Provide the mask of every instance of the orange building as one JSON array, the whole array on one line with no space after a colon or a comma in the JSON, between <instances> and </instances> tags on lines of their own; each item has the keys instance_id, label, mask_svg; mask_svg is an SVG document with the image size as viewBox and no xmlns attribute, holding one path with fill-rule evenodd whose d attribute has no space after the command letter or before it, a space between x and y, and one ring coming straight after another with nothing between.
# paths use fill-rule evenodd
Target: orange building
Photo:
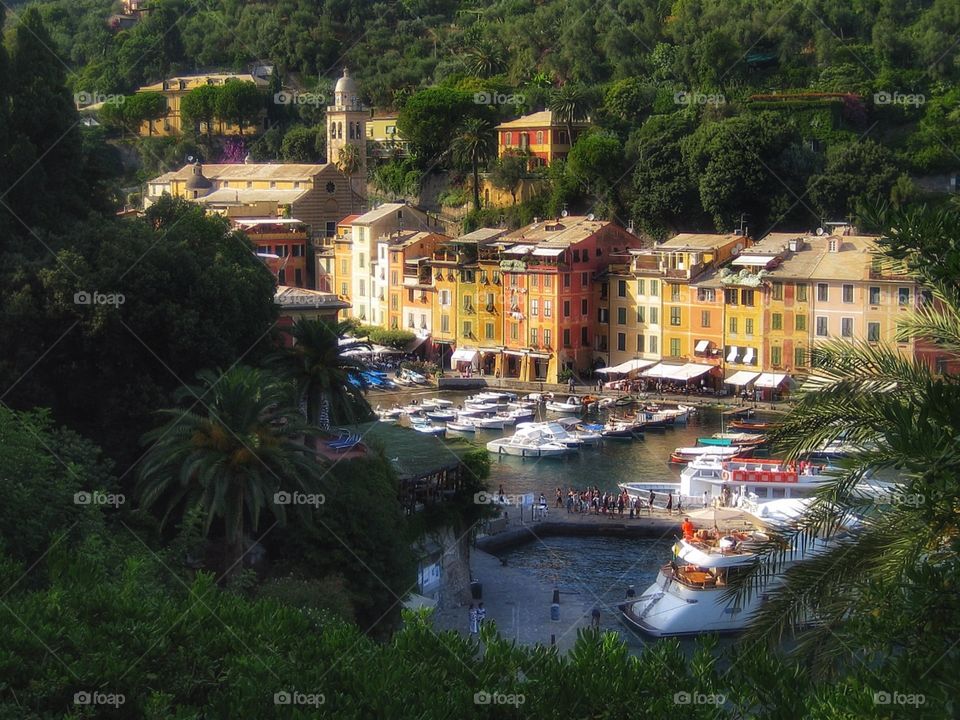
<instances>
[{"instance_id":1,"label":"orange building","mask_svg":"<svg viewBox=\"0 0 960 720\"><path fill-rule=\"evenodd\" d=\"M278 285L307 289L317 289L317 279L308 260L309 234L307 225L296 219L280 218L239 218L234 220L235 227L242 231L255 245L258 256L262 257L277 279Z\"/></svg>"},{"instance_id":2,"label":"orange building","mask_svg":"<svg viewBox=\"0 0 960 720\"><path fill-rule=\"evenodd\" d=\"M531 156L531 166L539 165L544 166L549 165L555 160L565 158L571 149L572 143L566 125L555 118L552 111L547 110L534 113L498 125L498 158L510 151L529 152ZM590 123L573 123L574 142L579 131L587 127Z\"/></svg>"}]
</instances>

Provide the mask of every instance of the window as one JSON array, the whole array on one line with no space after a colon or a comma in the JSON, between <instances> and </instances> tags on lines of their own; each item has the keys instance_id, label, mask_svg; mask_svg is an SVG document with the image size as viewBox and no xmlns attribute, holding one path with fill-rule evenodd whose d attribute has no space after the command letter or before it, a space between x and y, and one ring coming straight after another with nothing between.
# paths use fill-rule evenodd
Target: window
<instances>
[{"instance_id":1,"label":"window","mask_svg":"<svg viewBox=\"0 0 960 720\"><path fill-rule=\"evenodd\" d=\"M807 319L806 315L798 314L795 317L795 331L806 331L807 327L806 319Z\"/></svg>"},{"instance_id":2,"label":"window","mask_svg":"<svg viewBox=\"0 0 960 720\"><path fill-rule=\"evenodd\" d=\"M754 301L755 291L751 289L743 289L741 292L741 301L744 306L750 307L754 306Z\"/></svg>"},{"instance_id":3,"label":"window","mask_svg":"<svg viewBox=\"0 0 960 720\"><path fill-rule=\"evenodd\" d=\"M490 322L485 323L484 333L485 339L490 340L495 338L494 329L494 323Z\"/></svg>"},{"instance_id":4,"label":"window","mask_svg":"<svg viewBox=\"0 0 960 720\"><path fill-rule=\"evenodd\" d=\"M880 323L876 322L869 322L867 325L867 337L868 341L873 342L878 342L880 339Z\"/></svg>"},{"instance_id":5,"label":"window","mask_svg":"<svg viewBox=\"0 0 960 720\"><path fill-rule=\"evenodd\" d=\"M451 294L449 290L441 290L439 293L439 304L442 306L449 306L451 303Z\"/></svg>"},{"instance_id":6,"label":"window","mask_svg":"<svg viewBox=\"0 0 960 720\"><path fill-rule=\"evenodd\" d=\"M533 287L539 287L539 276L534 274L530 276L530 286Z\"/></svg>"},{"instance_id":7,"label":"window","mask_svg":"<svg viewBox=\"0 0 960 720\"><path fill-rule=\"evenodd\" d=\"M285 274L285 269L281 268L278 272L278 284L283 285L284 285L286 281Z\"/></svg>"},{"instance_id":8,"label":"window","mask_svg":"<svg viewBox=\"0 0 960 720\"><path fill-rule=\"evenodd\" d=\"M359 293L360 297L366 297L366 291L365 280L361 279L359 282Z\"/></svg>"},{"instance_id":9,"label":"window","mask_svg":"<svg viewBox=\"0 0 960 720\"><path fill-rule=\"evenodd\" d=\"M563 331L563 343L564 347L571 347L571 340L570 331L567 327Z\"/></svg>"},{"instance_id":10,"label":"window","mask_svg":"<svg viewBox=\"0 0 960 720\"><path fill-rule=\"evenodd\" d=\"M348 275L348 260L344 258L345 259L341 259L340 270L341 275Z\"/></svg>"},{"instance_id":11,"label":"window","mask_svg":"<svg viewBox=\"0 0 960 720\"><path fill-rule=\"evenodd\" d=\"M342 282L340 288L340 293L342 296L349 297L349 292L348 283L344 282Z\"/></svg>"},{"instance_id":12,"label":"window","mask_svg":"<svg viewBox=\"0 0 960 720\"><path fill-rule=\"evenodd\" d=\"M825 283L817 283L817 302L828 302L828 285Z\"/></svg>"},{"instance_id":13,"label":"window","mask_svg":"<svg viewBox=\"0 0 960 720\"><path fill-rule=\"evenodd\" d=\"M531 299L530 312L531 316L539 316L539 299L535 298Z\"/></svg>"},{"instance_id":14,"label":"window","mask_svg":"<svg viewBox=\"0 0 960 720\"><path fill-rule=\"evenodd\" d=\"M550 329L544 329L543 335L544 339L544 347L552 347L552 333Z\"/></svg>"},{"instance_id":15,"label":"window","mask_svg":"<svg viewBox=\"0 0 960 720\"><path fill-rule=\"evenodd\" d=\"M543 277L543 285L544 289L552 289L552 276L548 275Z\"/></svg>"},{"instance_id":16,"label":"window","mask_svg":"<svg viewBox=\"0 0 960 720\"><path fill-rule=\"evenodd\" d=\"M468 311L472 310L472 298L468 295L464 295L462 298L463 309Z\"/></svg>"},{"instance_id":17,"label":"window","mask_svg":"<svg viewBox=\"0 0 960 720\"><path fill-rule=\"evenodd\" d=\"M898 305L903 306L909 305L910 301L910 288L906 287L898 287Z\"/></svg>"},{"instance_id":18,"label":"window","mask_svg":"<svg viewBox=\"0 0 960 720\"><path fill-rule=\"evenodd\" d=\"M645 306L639 305L637 308L637 322L641 324L645 322Z\"/></svg>"},{"instance_id":19,"label":"window","mask_svg":"<svg viewBox=\"0 0 960 720\"><path fill-rule=\"evenodd\" d=\"M468 337L473 337L472 326L472 321L463 321L463 336Z\"/></svg>"},{"instance_id":20,"label":"window","mask_svg":"<svg viewBox=\"0 0 960 720\"><path fill-rule=\"evenodd\" d=\"M797 302L807 302L807 284L799 284L796 286Z\"/></svg>"},{"instance_id":21,"label":"window","mask_svg":"<svg viewBox=\"0 0 960 720\"><path fill-rule=\"evenodd\" d=\"M845 317L841 319L841 336L844 337L849 338L853 336L853 318Z\"/></svg>"},{"instance_id":22,"label":"window","mask_svg":"<svg viewBox=\"0 0 960 720\"><path fill-rule=\"evenodd\" d=\"M649 309L650 324L656 325L660 322L658 317L659 313L659 308L652 305Z\"/></svg>"},{"instance_id":23,"label":"window","mask_svg":"<svg viewBox=\"0 0 960 720\"><path fill-rule=\"evenodd\" d=\"M407 324L409 328L413 328L415 327L415 323L414 314L412 313L408 313L408 315Z\"/></svg>"},{"instance_id":24,"label":"window","mask_svg":"<svg viewBox=\"0 0 960 720\"><path fill-rule=\"evenodd\" d=\"M772 346L771 349L771 361L772 365L776 366L780 366L782 363L782 348L778 346Z\"/></svg>"},{"instance_id":25,"label":"window","mask_svg":"<svg viewBox=\"0 0 960 720\"><path fill-rule=\"evenodd\" d=\"M645 279L638 279L637 284L637 292L640 296L645 294Z\"/></svg>"},{"instance_id":26,"label":"window","mask_svg":"<svg viewBox=\"0 0 960 720\"><path fill-rule=\"evenodd\" d=\"M670 338L670 357L676 357L680 356L680 338Z\"/></svg>"},{"instance_id":27,"label":"window","mask_svg":"<svg viewBox=\"0 0 960 720\"><path fill-rule=\"evenodd\" d=\"M681 308L677 307L671 307L670 312L670 324L673 326L679 326L681 323Z\"/></svg>"},{"instance_id":28,"label":"window","mask_svg":"<svg viewBox=\"0 0 960 720\"><path fill-rule=\"evenodd\" d=\"M544 300L544 317L552 317L552 300Z\"/></svg>"},{"instance_id":29,"label":"window","mask_svg":"<svg viewBox=\"0 0 960 720\"><path fill-rule=\"evenodd\" d=\"M563 315L566 319L570 317L570 300L563 300Z\"/></svg>"},{"instance_id":30,"label":"window","mask_svg":"<svg viewBox=\"0 0 960 720\"><path fill-rule=\"evenodd\" d=\"M771 330L781 330L783 325L783 317L781 313L773 313L771 317Z\"/></svg>"},{"instance_id":31,"label":"window","mask_svg":"<svg viewBox=\"0 0 960 720\"><path fill-rule=\"evenodd\" d=\"M366 263L365 255L362 251L358 256L358 267L361 269L365 269Z\"/></svg>"},{"instance_id":32,"label":"window","mask_svg":"<svg viewBox=\"0 0 960 720\"><path fill-rule=\"evenodd\" d=\"M585 346L589 345L588 332L588 327L585 325L581 327L581 345Z\"/></svg>"},{"instance_id":33,"label":"window","mask_svg":"<svg viewBox=\"0 0 960 720\"><path fill-rule=\"evenodd\" d=\"M816 318L816 335L822 337L826 337L828 334L827 322L827 318L821 316Z\"/></svg>"},{"instance_id":34,"label":"window","mask_svg":"<svg viewBox=\"0 0 960 720\"><path fill-rule=\"evenodd\" d=\"M530 340L531 346L538 346L538 328L530 328Z\"/></svg>"},{"instance_id":35,"label":"window","mask_svg":"<svg viewBox=\"0 0 960 720\"><path fill-rule=\"evenodd\" d=\"M390 296L390 300L391 310L397 311L399 307L399 303L398 296L392 292Z\"/></svg>"},{"instance_id":36,"label":"window","mask_svg":"<svg viewBox=\"0 0 960 720\"><path fill-rule=\"evenodd\" d=\"M881 301L881 292L880 288L872 285L869 289L869 304L874 305L879 305Z\"/></svg>"},{"instance_id":37,"label":"window","mask_svg":"<svg viewBox=\"0 0 960 720\"><path fill-rule=\"evenodd\" d=\"M302 272L298 267L295 271L295 285L299 287L303 285Z\"/></svg>"},{"instance_id":38,"label":"window","mask_svg":"<svg viewBox=\"0 0 960 720\"><path fill-rule=\"evenodd\" d=\"M543 145L544 139L544 134L542 130L540 130L536 132L536 143L539 145Z\"/></svg>"},{"instance_id":39,"label":"window","mask_svg":"<svg viewBox=\"0 0 960 720\"><path fill-rule=\"evenodd\" d=\"M794 365L799 367L806 366L806 353L805 349L801 347L797 347L794 351Z\"/></svg>"},{"instance_id":40,"label":"window","mask_svg":"<svg viewBox=\"0 0 960 720\"><path fill-rule=\"evenodd\" d=\"M854 286L851 284L844 284L842 287L842 301L845 303L854 303Z\"/></svg>"},{"instance_id":41,"label":"window","mask_svg":"<svg viewBox=\"0 0 960 720\"><path fill-rule=\"evenodd\" d=\"M725 304L734 306L738 305L739 294L736 289L726 289L724 292L724 300Z\"/></svg>"},{"instance_id":42,"label":"window","mask_svg":"<svg viewBox=\"0 0 960 720\"><path fill-rule=\"evenodd\" d=\"M715 302L715 290L712 288L698 288L698 302Z\"/></svg>"},{"instance_id":43,"label":"window","mask_svg":"<svg viewBox=\"0 0 960 720\"><path fill-rule=\"evenodd\" d=\"M745 334L752 337L754 329L754 322L752 318L746 318L745 321Z\"/></svg>"},{"instance_id":44,"label":"window","mask_svg":"<svg viewBox=\"0 0 960 720\"><path fill-rule=\"evenodd\" d=\"M579 262L580 260L580 253L579 249L574 249L573 252L573 262Z\"/></svg>"},{"instance_id":45,"label":"window","mask_svg":"<svg viewBox=\"0 0 960 720\"><path fill-rule=\"evenodd\" d=\"M709 328L710 326L711 313L708 311L701 311L701 327L705 328Z\"/></svg>"},{"instance_id":46,"label":"window","mask_svg":"<svg viewBox=\"0 0 960 720\"><path fill-rule=\"evenodd\" d=\"M571 277L570 273L563 273L563 288L571 288Z\"/></svg>"},{"instance_id":47,"label":"window","mask_svg":"<svg viewBox=\"0 0 960 720\"><path fill-rule=\"evenodd\" d=\"M636 352L641 353L645 352L644 349L645 344L644 342L645 338L643 334L638 334L636 341Z\"/></svg>"},{"instance_id":48,"label":"window","mask_svg":"<svg viewBox=\"0 0 960 720\"><path fill-rule=\"evenodd\" d=\"M651 278L650 285L650 296L659 296L659 281Z\"/></svg>"},{"instance_id":49,"label":"window","mask_svg":"<svg viewBox=\"0 0 960 720\"><path fill-rule=\"evenodd\" d=\"M620 325L625 325L627 321L627 311L625 307L618 307L617 310L617 323Z\"/></svg>"},{"instance_id":50,"label":"window","mask_svg":"<svg viewBox=\"0 0 960 720\"><path fill-rule=\"evenodd\" d=\"M653 354L658 353L658 337L655 335L651 335L649 341L649 352Z\"/></svg>"},{"instance_id":51,"label":"window","mask_svg":"<svg viewBox=\"0 0 960 720\"><path fill-rule=\"evenodd\" d=\"M774 300L783 300L783 283L778 281L772 282L772 296Z\"/></svg>"},{"instance_id":52,"label":"window","mask_svg":"<svg viewBox=\"0 0 960 720\"><path fill-rule=\"evenodd\" d=\"M510 323L510 339L516 341L518 338L518 323Z\"/></svg>"},{"instance_id":53,"label":"window","mask_svg":"<svg viewBox=\"0 0 960 720\"><path fill-rule=\"evenodd\" d=\"M581 288L586 288L589 284L589 272L581 272L581 278L580 282Z\"/></svg>"},{"instance_id":54,"label":"window","mask_svg":"<svg viewBox=\"0 0 960 720\"><path fill-rule=\"evenodd\" d=\"M511 145L513 141L512 134L513 133L508 131L504 133L504 144L507 146Z\"/></svg>"},{"instance_id":55,"label":"window","mask_svg":"<svg viewBox=\"0 0 960 720\"><path fill-rule=\"evenodd\" d=\"M495 310L495 295L492 293L486 293L486 301L485 303L487 310L491 312Z\"/></svg>"},{"instance_id":56,"label":"window","mask_svg":"<svg viewBox=\"0 0 960 720\"><path fill-rule=\"evenodd\" d=\"M671 301L680 301L680 284L671 284Z\"/></svg>"},{"instance_id":57,"label":"window","mask_svg":"<svg viewBox=\"0 0 960 720\"><path fill-rule=\"evenodd\" d=\"M449 323L450 317L446 314L441 314L441 332L445 333L449 333L450 329L450 321Z\"/></svg>"},{"instance_id":58,"label":"window","mask_svg":"<svg viewBox=\"0 0 960 720\"><path fill-rule=\"evenodd\" d=\"M625 351L626 345L626 333L617 333L617 350L622 352Z\"/></svg>"},{"instance_id":59,"label":"window","mask_svg":"<svg viewBox=\"0 0 960 720\"><path fill-rule=\"evenodd\" d=\"M737 334L738 330L738 319L735 317L731 317L729 320L729 330L730 334Z\"/></svg>"},{"instance_id":60,"label":"window","mask_svg":"<svg viewBox=\"0 0 960 720\"><path fill-rule=\"evenodd\" d=\"M585 299L581 299L581 316L587 317L588 313L588 301Z\"/></svg>"},{"instance_id":61,"label":"window","mask_svg":"<svg viewBox=\"0 0 960 720\"><path fill-rule=\"evenodd\" d=\"M407 298L408 302L413 302L414 300L414 290L411 288L407 290Z\"/></svg>"},{"instance_id":62,"label":"window","mask_svg":"<svg viewBox=\"0 0 960 720\"><path fill-rule=\"evenodd\" d=\"M623 298L627 297L627 282L624 280L618 280L618 297Z\"/></svg>"}]
</instances>

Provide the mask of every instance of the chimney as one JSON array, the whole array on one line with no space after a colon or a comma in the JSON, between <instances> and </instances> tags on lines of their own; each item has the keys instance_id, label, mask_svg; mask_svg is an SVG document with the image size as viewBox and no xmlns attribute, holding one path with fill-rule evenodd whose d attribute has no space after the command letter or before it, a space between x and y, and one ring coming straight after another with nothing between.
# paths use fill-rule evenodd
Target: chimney
<instances>
[{"instance_id":1,"label":"chimney","mask_svg":"<svg viewBox=\"0 0 960 720\"><path fill-rule=\"evenodd\" d=\"M802 240L798 238L788 240L788 248L790 252L797 252L801 249L802 245Z\"/></svg>"},{"instance_id":2,"label":"chimney","mask_svg":"<svg viewBox=\"0 0 960 720\"><path fill-rule=\"evenodd\" d=\"M828 251L831 253L839 253L840 249L841 242L835 237L830 237L828 241Z\"/></svg>"}]
</instances>

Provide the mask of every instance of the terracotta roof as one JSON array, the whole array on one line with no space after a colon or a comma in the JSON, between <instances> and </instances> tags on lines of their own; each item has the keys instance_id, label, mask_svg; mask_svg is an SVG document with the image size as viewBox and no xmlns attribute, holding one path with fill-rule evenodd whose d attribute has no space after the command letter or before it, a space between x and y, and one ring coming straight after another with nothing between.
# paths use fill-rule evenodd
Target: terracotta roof
<instances>
[{"instance_id":1,"label":"terracotta roof","mask_svg":"<svg viewBox=\"0 0 960 720\"><path fill-rule=\"evenodd\" d=\"M517 243L564 247L580 242L594 234L611 223L606 220L590 220L585 216L568 216L556 220L552 219L538 222L521 228L503 236L503 240Z\"/></svg>"}]
</instances>

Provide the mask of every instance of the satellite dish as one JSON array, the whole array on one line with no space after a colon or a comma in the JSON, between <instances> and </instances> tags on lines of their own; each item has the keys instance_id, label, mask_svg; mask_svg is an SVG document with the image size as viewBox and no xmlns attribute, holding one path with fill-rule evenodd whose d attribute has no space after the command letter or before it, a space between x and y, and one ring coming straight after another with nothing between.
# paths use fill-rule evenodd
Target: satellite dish
<instances>
[{"instance_id":1,"label":"satellite dish","mask_svg":"<svg viewBox=\"0 0 960 720\"><path fill-rule=\"evenodd\" d=\"M564 209L561 213L561 217L567 217L568 215L568 211Z\"/></svg>"},{"instance_id":2,"label":"satellite dish","mask_svg":"<svg viewBox=\"0 0 960 720\"><path fill-rule=\"evenodd\" d=\"M595 219L595 215L593 213L589 213L591 214L588 214L587 219L588 221L592 221Z\"/></svg>"},{"instance_id":3,"label":"satellite dish","mask_svg":"<svg viewBox=\"0 0 960 720\"><path fill-rule=\"evenodd\" d=\"M823 236L825 232L823 227L818 227L816 230L816 235L819 236Z\"/></svg>"}]
</instances>

